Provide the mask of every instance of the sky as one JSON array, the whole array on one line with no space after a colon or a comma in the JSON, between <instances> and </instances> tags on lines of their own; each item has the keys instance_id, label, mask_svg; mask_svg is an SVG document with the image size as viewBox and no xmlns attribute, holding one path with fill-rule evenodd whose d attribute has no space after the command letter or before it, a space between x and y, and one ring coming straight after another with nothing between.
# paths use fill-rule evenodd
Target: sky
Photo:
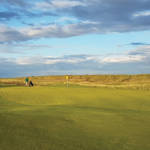
<instances>
[{"instance_id":1,"label":"sky","mask_svg":"<svg viewBox=\"0 0 150 150\"><path fill-rule=\"evenodd\" d=\"M4 78L7 77L14 77L33 76L44 75L85 74L145 74L150 73L150 0L38 0L34 1L28 0L0 0L0 77Z\"/></svg>"}]
</instances>

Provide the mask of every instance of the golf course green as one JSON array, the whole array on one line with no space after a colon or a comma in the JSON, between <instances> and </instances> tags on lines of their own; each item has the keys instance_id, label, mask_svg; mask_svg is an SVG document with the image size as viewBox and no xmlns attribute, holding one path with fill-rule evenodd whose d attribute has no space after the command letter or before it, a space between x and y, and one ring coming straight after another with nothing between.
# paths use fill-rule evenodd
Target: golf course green
<instances>
[{"instance_id":1,"label":"golf course green","mask_svg":"<svg viewBox=\"0 0 150 150\"><path fill-rule=\"evenodd\" d=\"M41 86L29 87L14 86L10 87L0 87L0 150L150 150L150 90L104 88L100 87L69 86L69 88L62 86Z\"/></svg>"}]
</instances>

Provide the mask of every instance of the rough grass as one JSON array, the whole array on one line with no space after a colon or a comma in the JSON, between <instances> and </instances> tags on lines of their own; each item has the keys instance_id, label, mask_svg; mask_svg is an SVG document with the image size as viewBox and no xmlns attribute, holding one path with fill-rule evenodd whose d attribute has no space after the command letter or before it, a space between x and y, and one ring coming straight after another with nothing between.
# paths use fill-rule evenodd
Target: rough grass
<instances>
[{"instance_id":1,"label":"rough grass","mask_svg":"<svg viewBox=\"0 0 150 150\"><path fill-rule=\"evenodd\" d=\"M0 150L150 150L150 145L149 141L150 137L150 92L145 90L138 90L116 89L103 88L85 87L75 86L67 88L62 86L49 87L45 86L43 87L35 87L31 88L27 87L6 87L0 88Z\"/></svg>"},{"instance_id":2,"label":"rough grass","mask_svg":"<svg viewBox=\"0 0 150 150\"><path fill-rule=\"evenodd\" d=\"M69 82L70 84L94 86L106 87L119 88L127 88L146 89L150 89L150 74L143 74L139 75L70 75L69 78ZM44 85L53 85L64 84L66 81L66 77L64 76L37 76L33 77L30 77L34 84L39 86ZM14 78L10 79L0 79L0 86L3 85L23 85L25 84L24 81L25 78Z\"/></svg>"}]
</instances>

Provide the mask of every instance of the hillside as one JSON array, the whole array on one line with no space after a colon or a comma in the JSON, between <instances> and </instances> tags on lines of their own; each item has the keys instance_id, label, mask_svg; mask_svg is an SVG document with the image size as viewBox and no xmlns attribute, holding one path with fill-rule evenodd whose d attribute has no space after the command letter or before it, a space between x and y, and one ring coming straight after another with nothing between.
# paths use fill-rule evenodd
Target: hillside
<instances>
[{"instance_id":1,"label":"hillside","mask_svg":"<svg viewBox=\"0 0 150 150\"><path fill-rule=\"evenodd\" d=\"M139 88L137 87L149 89L150 87L150 74L142 74L140 75L70 75L69 78L69 82L70 84L74 84L90 86L97 86L122 87L134 87ZM33 77L29 77L33 82L36 86L52 85L65 84L66 82L66 77L64 76L35 76ZM24 85L24 77L20 78L6 78L0 79L0 85Z\"/></svg>"}]
</instances>

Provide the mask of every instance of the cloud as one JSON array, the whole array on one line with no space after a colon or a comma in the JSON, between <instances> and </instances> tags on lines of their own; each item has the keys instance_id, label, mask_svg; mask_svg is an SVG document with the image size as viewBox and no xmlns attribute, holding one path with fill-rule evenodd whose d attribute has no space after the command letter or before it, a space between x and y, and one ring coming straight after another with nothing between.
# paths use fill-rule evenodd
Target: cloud
<instances>
[{"instance_id":1,"label":"cloud","mask_svg":"<svg viewBox=\"0 0 150 150\"><path fill-rule=\"evenodd\" d=\"M64 38L68 37L77 36L90 33L96 33L98 29L95 27L93 27L93 23L89 23L91 22L87 23L82 23L66 25L62 26L60 25L52 24L44 26L37 26L21 28L17 29L3 25L0 25L0 42L3 43L19 42L36 39L45 38Z\"/></svg>"},{"instance_id":2,"label":"cloud","mask_svg":"<svg viewBox=\"0 0 150 150\"><path fill-rule=\"evenodd\" d=\"M137 42L133 42L128 45L138 46L145 45L150 45L149 43Z\"/></svg>"},{"instance_id":3,"label":"cloud","mask_svg":"<svg viewBox=\"0 0 150 150\"><path fill-rule=\"evenodd\" d=\"M69 0L51 0L53 1L38 2L35 4L35 8L40 9L47 11L50 9L62 9L75 7L80 6L85 6L85 3L79 1Z\"/></svg>"},{"instance_id":4,"label":"cloud","mask_svg":"<svg viewBox=\"0 0 150 150\"><path fill-rule=\"evenodd\" d=\"M44 56L37 56L27 57L23 57L12 59L11 60L12 62L17 64L20 65L25 65L42 64L53 64L62 63L77 64L81 63L92 62L101 64L118 63L130 63L141 62L145 61L145 60L150 58L150 47L141 47L136 49L135 49L128 51L128 52L116 55L112 54L102 55L65 55L60 57Z\"/></svg>"},{"instance_id":5,"label":"cloud","mask_svg":"<svg viewBox=\"0 0 150 150\"><path fill-rule=\"evenodd\" d=\"M11 42L24 41L29 40L29 37L22 33L18 30L13 28L8 27L4 25L0 25L0 41L1 43L5 43L9 42L7 43Z\"/></svg>"},{"instance_id":6,"label":"cloud","mask_svg":"<svg viewBox=\"0 0 150 150\"><path fill-rule=\"evenodd\" d=\"M0 3L0 4L5 5L5 7L9 8L14 7L20 7L25 8L30 6L30 5L29 1L21 0L1 0Z\"/></svg>"},{"instance_id":7,"label":"cloud","mask_svg":"<svg viewBox=\"0 0 150 150\"><path fill-rule=\"evenodd\" d=\"M137 56L135 55L143 56L148 59L150 58L150 46L148 45L146 46L141 46L136 48L136 49L128 51L128 55L132 55Z\"/></svg>"},{"instance_id":8,"label":"cloud","mask_svg":"<svg viewBox=\"0 0 150 150\"><path fill-rule=\"evenodd\" d=\"M0 42L11 42L18 41L16 42L43 38L65 38L69 37L95 33L98 34L103 34L116 32L119 33L126 32L139 31L150 30L150 17L149 13L150 7L150 1L136 0L90 0L44 0L34 2L15 0L1 0L0 4L3 11L0 12L0 18L7 20L14 19L18 17L17 21L24 24L25 26L24 28L19 27L19 29L16 27L5 27L9 29L9 33L5 30L2 32L0 32ZM46 25L40 24L38 26L38 22L33 20L36 18L41 18L46 17L46 20L49 19L51 20L51 24L46 23ZM50 19L49 16L54 17ZM31 17L34 19L32 20L30 19ZM26 17L26 19L23 18Z\"/></svg>"},{"instance_id":9,"label":"cloud","mask_svg":"<svg viewBox=\"0 0 150 150\"><path fill-rule=\"evenodd\" d=\"M42 48L42 50L49 49L47 50L54 48L50 45L46 44L29 44L23 43L25 44L21 43L23 44L19 43L1 43L0 46L0 53L7 54L15 54L13 55L20 54L29 54L31 52L36 51Z\"/></svg>"},{"instance_id":10,"label":"cloud","mask_svg":"<svg viewBox=\"0 0 150 150\"><path fill-rule=\"evenodd\" d=\"M0 12L0 20L6 21L4 20L10 20L10 19L15 17L15 18L20 16L16 13L14 12L2 11L4 12Z\"/></svg>"},{"instance_id":11,"label":"cloud","mask_svg":"<svg viewBox=\"0 0 150 150\"><path fill-rule=\"evenodd\" d=\"M43 75L53 75L74 74L121 74L150 73L150 46L143 46L136 48L128 51L128 52L116 55L112 54L104 55L66 55L58 57L46 56L35 56L29 57L11 58L7 57L7 58L0 57L0 67L1 65L0 73L0 77L11 77L22 76Z\"/></svg>"},{"instance_id":12,"label":"cloud","mask_svg":"<svg viewBox=\"0 0 150 150\"><path fill-rule=\"evenodd\" d=\"M53 12L45 12L39 11L41 10L36 11L32 8L34 8L34 2L22 0L1 0L0 3L0 10L4 10L0 12L0 18L3 22L5 20L7 21L11 19L17 19L15 18L19 19L16 21L20 22L25 19L23 18L26 17L29 19L30 19L30 17L34 18L46 16L57 16L57 14ZM27 24L31 24L30 21L29 23L25 23Z\"/></svg>"},{"instance_id":13,"label":"cloud","mask_svg":"<svg viewBox=\"0 0 150 150\"><path fill-rule=\"evenodd\" d=\"M138 12L132 15L135 17L146 16L150 16L150 11L140 11L142 12Z\"/></svg>"},{"instance_id":14,"label":"cloud","mask_svg":"<svg viewBox=\"0 0 150 150\"><path fill-rule=\"evenodd\" d=\"M88 58L88 55L64 55L66 56L59 57L45 56L47 57L41 56L36 56L28 57L24 57L16 58L11 60L12 62L17 64L20 65L26 65L41 64L46 64L48 65L60 63L65 63L76 64L81 62L85 62Z\"/></svg>"},{"instance_id":15,"label":"cloud","mask_svg":"<svg viewBox=\"0 0 150 150\"><path fill-rule=\"evenodd\" d=\"M99 23L99 26L94 25L92 26L98 28L97 33L120 32L128 32L132 31L149 30L149 26L150 22L147 20L150 20L150 16L146 15L135 17L133 17L135 13L138 13L142 11L140 10L148 11L150 2L148 1L136 0L130 1L132 0L121 1L123 0L92 0L94 1L88 0L85 0L76 2L81 2L83 4L72 8L68 7L65 8L61 7L63 9L59 12L61 13L65 13L73 16L82 21L83 21L87 20L91 22L95 22ZM57 3L61 5L61 1L57 1ZM50 6L55 8L56 10L57 8L58 7Z\"/></svg>"},{"instance_id":16,"label":"cloud","mask_svg":"<svg viewBox=\"0 0 150 150\"><path fill-rule=\"evenodd\" d=\"M3 56L9 53L16 55L16 53L20 53L19 49L28 50L36 48L51 48L51 46L42 44L24 44L26 41L44 38L65 38L89 34L101 34L129 32L150 30L150 0L40 0L36 1L22 0L0 0L0 21L2 22L0 25L0 53L3 53ZM136 46L136 48L131 50L125 53L109 55L102 56L102 55L97 56L93 55L68 55L59 57L37 56L32 57L8 58L0 58L0 74L13 76L18 75L24 75L30 72L38 75L43 74L62 74L67 72L74 73L76 72L81 73L133 73L146 73L150 68L150 50L149 43L141 42L134 42L127 44ZM41 19L44 20L42 23Z\"/></svg>"},{"instance_id":17,"label":"cloud","mask_svg":"<svg viewBox=\"0 0 150 150\"><path fill-rule=\"evenodd\" d=\"M137 55L139 56L127 55L128 56L123 55L121 56L113 56L107 57L102 60L102 62L107 63L120 63L124 62L122 63L136 62L137 62L142 60L146 57L142 56Z\"/></svg>"}]
</instances>

